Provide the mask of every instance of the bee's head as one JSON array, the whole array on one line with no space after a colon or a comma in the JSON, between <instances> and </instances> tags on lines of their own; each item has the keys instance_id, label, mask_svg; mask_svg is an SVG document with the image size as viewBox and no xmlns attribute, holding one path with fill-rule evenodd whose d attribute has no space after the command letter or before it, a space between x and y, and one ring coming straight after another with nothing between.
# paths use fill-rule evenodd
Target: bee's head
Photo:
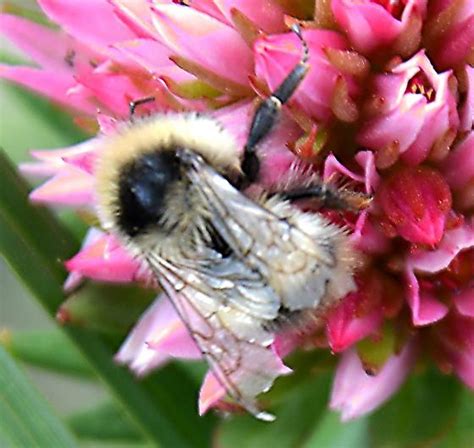
<instances>
[{"instance_id":1,"label":"bee's head","mask_svg":"<svg viewBox=\"0 0 474 448\"><path fill-rule=\"evenodd\" d=\"M189 173L193 171L197 163L209 165L222 174L235 172L239 165L239 159L234 140L215 120L194 114L154 115L147 119L126 125L119 129L116 134L104 138L104 149L99 153L95 171L96 187L99 217L104 228L131 238L154 230L163 231L167 234L172 231L178 231L185 220L189 220L198 205L189 189L190 182Z\"/></svg>"},{"instance_id":2,"label":"bee's head","mask_svg":"<svg viewBox=\"0 0 474 448\"><path fill-rule=\"evenodd\" d=\"M162 222L170 195L173 191L176 183L181 180L180 164L175 151L157 151L144 154L123 167L119 179L117 205L118 224L121 230L129 236L133 237L152 226Z\"/></svg>"}]
</instances>

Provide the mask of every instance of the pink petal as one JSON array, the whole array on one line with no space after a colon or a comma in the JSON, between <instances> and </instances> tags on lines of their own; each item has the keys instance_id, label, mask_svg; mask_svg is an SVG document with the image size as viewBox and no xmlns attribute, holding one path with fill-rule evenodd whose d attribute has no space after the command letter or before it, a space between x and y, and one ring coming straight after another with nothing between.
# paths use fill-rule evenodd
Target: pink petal
<instances>
[{"instance_id":1,"label":"pink petal","mask_svg":"<svg viewBox=\"0 0 474 448\"><path fill-rule=\"evenodd\" d=\"M146 0L108 0L114 7L114 11L123 23L127 25L128 27L137 37L142 38L155 39L157 36L156 31L152 23L151 14L150 2Z\"/></svg>"},{"instance_id":2,"label":"pink petal","mask_svg":"<svg viewBox=\"0 0 474 448\"><path fill-rule=\"evenodd\" d=\"M331 3L332 11L337 22L348 35L356 49L364 53L371 53L374 49L390 44L399 34L402 26L401 22L396 19L386 10L380 5L374 2L356 2L349 0L333 0Z\"/></svg>"},{"instance_id":3,"label":"pink petal","mask_svg":"<svg viewBox=\"0 0 474 448\"><path fill-rule=\"evenodd\" d=\"M376 332L379 328L383 321L383 314L381 306L374 306L362 316L357 316L357 307L364 296L359 292L355 292L350 294L344 298L338 306L329 313L327 320L327 335L330 347L335 352L340 352L346 349L356 342Z\"/></svg>"},{"instance_id":4,"label":"pink petal","mask_svg":"<svg viewBox=\"0 0 474 448\"><path fill-rule=\"evenodd\" d=\"M99 111L96 116L96 117L101 133L106 136L109 135L113 135L117 130L117 128L120 123L116 118L106 114L102 113Z\"/></svg>"},{"instance_id":5,"label":"pink petal","mask_svg":"<svg viewBox=\"0 0 474 448\"><path fill-rule=\"evenodd\" d=\"M174 323L178 317L166 296L161 294L146 311L132 330L116 355L115 360L121 364L127 364L137 374L141 376L145 375L169 360L168 354L151 348L146 342L158 331L165 327L170 323Z\"/></svg>"},{"instance_id":6,"label":"pink petal","mask_svg":"<svg viewBox=\"0 0 474 448\"><path fill-rule=\"evenodd\" d=\"M112 282L132 282L138 279L146 279L147 275L136 260L132 258L124 248L120 246L114 237L107 234L105 234L100 238L82 249L72 258L65 263L68 270L72 272L77 272L86 277L101 281Z\"/></svg>"},{"instance_id":7,"label":"pink petal","mask_svg":"<svg viewBox=\"0 0 474 448\"><path fill-rule=\"evenodd\" d=\"M171 4L153 6L153 22L164 44L177 54L193 61L221 76L243 85L247 84L249 74L253 73L252 53L236 31L222 23L204 14L187 7Z\"/></svg>"},{"instance_id":8,"label":"pink petal","mask_svg":"<svg viewBox=\"0 0 474 448\"><path fill-rule=\"evenodd\" d=\"M426 99L420 95L406 94L401 101L398 107L388 114L376 118L368 121L362 126L356 141L361 145L375 150L386 147L396 142L400 152L404 152L416 139L424 123L424 109L426 105Z\"/></svg>"},{"instance_id":9,"label":"pink petal","mask_svg":"<svg viewBox=\"0 0 474 448\"><path fill-rule=\"evenodd\" d=\"M445 132L450 129L449 116L449 112L448 107L441 106L440 108L430 107L433 103L426 105L423 123L414 142L404 151L400 150L402 154L401 159L406 163L412 165L417 165L424 161L427 158L432 147L438 138L442 135L441 132ZM440 132L433 132L434 129Z\"/></svg>"},{"instance_id":10,"label":"pink petal","mask_svg":"<svg viewBox=\"0 0 474 448\"><path fill-rule=\"evenodd\" d=\"M144 78L140 80L140 84L129 76L124 72L117 72L108 61L92 70L87 67L77 72L76 77L81 87L74 90L74 93L80 95L82 91L87 92L95 97L98 102L114 114L124 117L128 117L129 113L129 103L133 100L149 96L153 91L153 82Z\"/></svg>"},{"instance_id":11,"label":"pink petal","mask_svg":"<svg viewBox=\"0 0 474 448\"><path fill-rule=\"evenodd\" d=\"M65 293L69 293L82 283L83 277L81 273L77 271L71 271L63 285L63 289ZM81 249L82 250L93 244L97 241L104 236L104 232L101 231L91 226L87 232L82 244Z\"/></svg>"},{"instance_id":12,"label":"pink petal","mask_svg":"<svg viewBox=\"0 0 474 448\"><path fill-rule=\"evenodd\" d=\"M327 120L331 115L330 105L337 79L342 76L348 84L350 94L355 95L358 89L353 79L340 73L328 60L325 52L326 48L345 49L349 48L346 42L338 33L332 31L308 29L303 32L310 51L310 68L307 75L291 99L296 103L308 114L320 120ZM301 44L294 33L285 33L265 36L257 40L255 44L255 70L257 77L264 79L271 90L275 89L291 71L300 59L302 51Z\"/></svg>"},{"instance_id":13,"label":"pink petal","mask_svg":"<svg viewBox=\"0 0 474 448\"><path fill-rule=\"evenodd\" d=\"M301 133L300 129L290 118L286 116L278 122L268 137L259 146L259 155L261 163L261 171L259 184L268 188L276 185L288 172L293 164L297 161L297 157L290 151L288 150L287 143L294 141L298 138ZM245 101L232 106L220 109L212 115L235 137L238 148L243 149L247 138L250 124L254 110L254 104L248 101Z\"/></svg>"},{"instance_id":14,"label":"pink petal","mask_svg":"<svg viewBox=\"0 0 474 448\"><path fill-rule=\"evenodd\" d=\"M454 356L454 368L456 373L461 380L472 390L474 390L474 350L471 349L470 351L465 351L458 354ZM473 337L471 334L471 338Z\"/></svg>"},{"instance_id":15,"label":"pink petal","mask_svg":"<svg viewBox=\"0 0 474 448\"><path fill-rule=\"evenodd\" d=\"M468 84L467 88L468 88L464 104L460 112L461 120L460 129L463 131L470 131L473 129L474 119L474 68L466 64L465 70Z\"/></svg>"},{"instance_id":16,"label":"pink petal","mask_svg":"<svg viewBox=\"0 0 474 448\"><path fill-rule=\"evenodd\" d=\"M461 315L468 317L474 318L474 284L472 284L467 286L467 288L459 292L453 296L453 298L456 308Z\"/></svg>"},{"instance_id":17,"label":"pink petal","mask_svg":"<svg viewBox=\"0 0 474 448\"><path fill-rule=\"evenodd\" d=\"M337 158L331 153L325 160L324 164L323 179L326 181L330 180L334 175L338 173L355 181L359 183L364 183L365 180L363 175L355 173L347 168L337 160Z\"/></svg>"},{"instance_id":18,"label":"pink petal","mask_svg":"<svg viewBox=\"0 0 474 448\"><path fill-rule=\"evenodd\" d=\"M371 376L366 373L358 356L356 350L352 349L344 353L337 368L331 394L330 408L341 412L341 420L345 422L362 416L374 410L387 400L400 388L414 364L416 357L416 344L411 340L403 349L400 354L391 356L376 376Z\"/></svg>"},{"instance_id":19,"label":"pink petal","mask_svg":"<svg viewBox=\"0 0 474 448\"><path fill-rule=\"evenodd\" d=\"M164 325L154 331L149 337L147 341L148 346L154 350L164 353L172 357L187 359L202 359L202 353L190 335L189 332L177 314L175 312L175 318L170 320ZM171 301L165 300L169 303Z\"/></svg>"},{"instance_id":20,"label":"pink petal","mask_svg":"<svg viewBox=\"0 0 474 448\"><path fill-rule=\"evenodd\" d=\"M408 268L423 272L435 273L445 269L458 254L461 251L469 248L474 247L474 223L468 222L454 229L446 231L443 238L439 244L437 250L427 251L421 251L410 256L407 261Z\"/></svg>"},{"instance_id":21,"label":"pink petal","mask_svg":"<svg viewBox=\"0 0 474 448\"><path fill-rule=\"evenodd\" d=\"M29 162L20 164L20 169L23 174L41 177L47 177L52 176L60 172L67 165L67 161L71 160L71 161L89 157L91 157L99 147L98 139L95 138L85 141L73 146L59 149L39 150L34 150L30 152L33 157L39 161L35 162ZM76 164L72 163L73 167Z\"/></svg>"},{"instance_id":22,"label":"pink petal","mask_svg":"<svg viewBox=\"0 0 474 448\"><path fill-rule=\"evenodd\" d=\"M442 169L448 183L454 190L461 190L474 180L474 132L470 131L467 135L449 154L442 164Z\"/></svg>"},{"instance_id":23,"label":"pink petal","mask_svg":"<svg viewBox=\"0 0 474 448\"><path fill-rule=\"evenodd\" d=\"M277 33L285 30L284 17L284 12L282 7L276 2L274 3L267 0L262 1L246 0L215 0L214 3L229 24L233 24L231 11L235 8L244 14L253 22L264 31L268 33Z\"/></svg>"},{"instance_id":24,"label":"pink petal","mask_svg":"<svg viewBox=\"0 0 474 448\"><path fill-rule=\"evenodd\" d=\"M387 252L390 248L390 242L388 238L379 231L377 227L374 226L369 218L368 212L364 211L358 216L354 230L350 236L351 242L361 251L371 254L381 254Z\"/></svg>"},{"instance_id":25,"label":"pink petal","mask_svg":"<svg viewBox=\"0 0 474 448\"><path fill-rule=\"evenodd\" d=\"M208 371L205 377L202 385L200 390L199 399L199 415L203 415L214 405L221 400L226 396L226 390L216 378L212 371Z\"/></svg>"},{"instance_id":26,"label":"pink petal","mask_svg":"<svg viewBox=\"0 0 474 448\"><path fill-rule=\"evenodd\" d=\"M0 29L3 34L37 63L44 68L50 70L56 70L62 72L72 72L71 62L68 58L70 54L76 53L78 49L78 45L69 37L63 33L24 19L20 17L6 14L0 15Z\"/></svg>"},{"instance_id":27,"label":"pink petal","mask_svg":"<svg viewBox=\"0 0 474 448\"><path fill-rule=\"evenodd\" d=\"M113 46L126 58L133 62L141 68L143 68L150 73L162 76L168 76L177 82L191 79L195 79L193 76L177 67L169 58L171 54L169 49L159 42L149 39L135 39L137 40L122 42Z\"/></svg>"},{"instance_id":28,"label":"pink petal","mask_svg":"<svg viewBox=\"0 0 474 448\"><path fill-rule=\"evenodd\" d=\"M82 170L70 166L63 169L57 174L46 182L31 192L30 198L33 202L63 205L76 207L85 206L91 206L94 201L93 197L94 181L93 177Z\"/></svg>"},{"instance_id":29,"label":"pink petal","mask_svg":"<svg viewBox=\"0 0 474 448\"><path fill-rule=\"evenodd\" d=\"M92 175L94 174L94 167L97 156L97 153L85 152L87 153L76 154L64 157L63 159L65 163L80 169L89 174Z\"/></svg>"},{"instance_id":30,"label":"pink petal","mask_svg":"<svg viewBox=\"0 0 474 448\"><path fill-rule=\"evenodd\" d=\"M222 1L219 5L216 0L193 0L192 4L192 8L218 20L232 27L232 22L225 17L222 6Z\"/></svg>"},{"instance_id":31,"label":"pink petal","mask_svg":"<svg viewBox=\"0 0 474 448\"><path fill-rule=\"evenodd\" d=\"M8 66L0 64L0 77L19 84L42 95L44 95L68 108L73 108L85 113L92 114L95 110L94 106L87 96L70 96L68 91L76 85L76 82L71 75L54 71L41 70L35 68L19 66Z\"/></svg>"},{"instance_id":32,"label":"pink petal","mask_svg":"<svg viewBox=\"0 0 474 448\"><path fill-rule=\"evenodd\" d=\"M440 320L448 314L448 307L436 299L433 294L427 291L420 291L420 286L416 277L411 269L407 268L406 272L407 290L407 300L411 308L413 325L418 326L422 326L431 324Z\"/></svg>"},{"instance_id":33,"label":"pink petal","mask_svg":"<svg viewBox=\"0 0 474 448\"><path fill-rule=\"evenodd\" d=\"M212 407L218 402L224 398L227 394L226 390L211 371L208 371L202 384L199 396L199 414L202 415L207 412L208 409ZM268 366L268 371L269 377L273 377L291 374L292 370L285 366L278 355L273 351L274 356L272 361ZM245 382L245 372L239 377L239 381Z\"/></svg>"},{"instance_id":34,"label":"pink petal","mask_svg":"<svg viewBox=\"0 0 474 448\"><path fill-rule=\"evenodd\" d=\"M383 100L382 104L380 106L381 110L380 112L384 114L389 112L398 107L406 93L407 86L409 81L418 71L418 67L406 67L405 70L395 72L388 72L375 76L373 81L374 85L374 93Z\"/></svg>"},{"instance_id":35,"label":"pink petal","mask_svg":"<svg viewBox=\"0 0 474 448\"><path fill-rule=\"evenodd\" d=\"M132 31L118 18L114 12L114 7L106 0L83 0L79 2L75 0L39 0L39 4L48 17L55 22L60 24L63 29L77 39L90 45L93 49L106 53L108 45L126 40L130 40L136 37Z\"/></svg>"},{"instance_id":36,"label":"pink petal","mask_svg":"<svg viewBox=\"0 0 474 448\"><path fill-rule=\"evenodd\" d=\"M364 183L366 192L370 194L379 183L379 176L377 173L374 161L374 156L372 151L360 151L356 154L355 158L357 162L364 170L364 174L362 175L350 170L340 163L333 154L329 154L324 163L323 178L326 182L331 179L337 174L341 174L358 183Z\"/></svg>"},{"instance_id":37,"label":"pink petal","mask_svg":"<svg viewBox=\"0 0 474 448\"><path fill-rule=\"evenodd\" d=\"M463 316L453 312L436 328L434 335L438 341L436 348L435 357L441 361L441 367L449 371L454 370L459 377L469 388L474 389L474 321L472 318Z\"/></svg>"},{"instance_id":38,"label":"pink petal","mask_svg":"<svg viewBox=\"0 0 474 448\"><path fill-rule=\"evenodd\" d=\"M378 186L380 182L380 178L376 170L374 154L372 151L360 151L356 154L355 159L360 166L364 168L365 191L369 194L373 192Z\"/></svg>"},{"instance_id":39,"label":"pink petal","mask_svg":"<svg viewBox=\"0 0 474 448\"><path fill-rule=\"evenodd\" d=\"M474 41L474 6L472 2L466 1L465 5L470 5L472 11L469 12L457 21L455 21L451 29L447 32L445 32L440 40L440 45L438 48L434 57L439 66L444 68L455 67L466 60L471 50L472 52L472 44Z\"/></svg>"}]
</instances>

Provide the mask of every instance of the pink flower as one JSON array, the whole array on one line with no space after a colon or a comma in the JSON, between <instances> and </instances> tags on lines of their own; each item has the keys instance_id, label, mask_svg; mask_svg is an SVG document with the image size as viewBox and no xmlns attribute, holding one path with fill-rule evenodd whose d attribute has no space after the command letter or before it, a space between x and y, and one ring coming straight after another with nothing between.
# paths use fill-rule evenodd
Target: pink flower
<instances>
[{"instance_id":1,"label":"pink flower","mask_svg":"<svg viewBox=\"0 0 474 448\"><path fill-rule=\"evenodd\" d=\"M79 4L72 0L40 0L40 4L48 17L62 28L58 31L8 14L0 16L1 31L36 63L35 67L0 65L0 76L45 95L67 108L91 129L91 123L100 129L99 135L70 148L32 151L35 162L22 165L24 173L49 179L30 194L33 201L71 207L95 215L94 161L102 148L102 135L113 134L119 121L128 118L130 101L153 95L156 101L139 107L137 114L191 110L212 114L233 135L239 147L243 147L256 100L276 87L299 59L302 45L286 26L304 17L303 36L309 47L309 73L283 110L284 117L259 148L263 175L256 190L280 183L303 158L306 169L320 173L322 178L374 196L371 206L360 213L320 211L349 231L363 262L355 277L358 288L303 332L281 331L268 351L266 365L271 379L290 373L281 358L303 346L307 349L324 346L342 354L333 387L331 407L341 411L344 421L370 412L395 393L410 372L419 350L427 350L419 360L433 359L443 371L455 373L469 388L474 388L471 372L473 368L474 188L474 141L472 128L474 105L474 72L471 66L474 19L472 1L441 0L371 1L334 0L322 3L310 18L299 2L276 2L195 0L188 6L169 1L87 0ZM160 296L141 318L118 353L116 359L142 376L173 357L195 358L201 355L167 299ZM70 275L64 287L69 291L86 278L112 282L137 282L150 286L151 278L112 236L93 227L79 252L65 263ZM405 344L400 353L393 348L386 362L376 366L377 374L371 377L362 369L370 364L367 352L353 349L356 342L378 344L388 324ZM209 372L200 391L199 412L224 404L225 390ZM410 329L410 341L401 329Z\"/></svg>"},{"instance_id":2,"label":"pink flower","mask_svg":"<svg viewBox=\"0 0 474 448\"><path fill-rule=\"evenodd\" d=\"M406 266L407 286L407 297L412 313L413 323L418 326L428 325L441 319L448 314L449 308L438 299L447 297L458 311L469 316L473 313L474 304L472 292L474 273L473 255L474 239L474 226L470 224L465 224L452 230L446 232L443 239L436 250L426 251L419 251L408 257Z\"/></svg>"},{"instance_id":3,"label":"pink flower","mask_svg":"<svg viewBox=\"0 0 474 448\"><path fill-rule=\"evenodd\" d=\"M116 361L122 364L127 364L138 375L143 376L168 361L173 357L192 359L199 359L201 354L166 296L160 295L143 315L137 325L131 332L115 357Z\"/></svg>"},{"instance_id":4,"label":"pink flower","mask_svg":"<svg viewBox=\"0 0 474 448\"><path fill-rule=\"evenodd\" d=\"M471 0L466 1L444 0L434 0L429 2L428 15L426 26L426 41L433 59L438 67L442 69L453 67L459 67L468 62L468 58L472 55L472 45L474 41L474 4Z\"/></svg>"},{"instance_id":5,"label":"pink flower","mask_svg":"<svg viewBox=\"0 0 474 448\"><path fill-rule=\"evenodd\" d=\"M349 50L348 42L337 32L323 30L308 30L305 34L305 39L308 44L310 52L311 66L308 74L302 83L301 89L296 92L293 98L294 102L309 115L326 122L333 114L331 103L336 96L337 90L346 89L348 97L355 97L358 92L358 87L354 77L342 72L338 67L333 64L331 58ZM283 34L265 36L257 41L255 45L255 69L257 77L264 79L271 90L275 89L298 61L301 52L299 43L296 36L285 33Z\"/></svg>"},{"instance_id":6,"label":"pink flower","mask_svg":"<svg viewBox=\"0 0 474 448\"><path fill-rule=\"evenodd\" d=\"M411 40L410 46L416 48L421 39L421 25L426 13L426 0L391 1L385 0L365 0L361 1L347 0L335 0L331 2L332 11L339 26L345 29L356 49L362 53L369 54L379 51L385 52L389 49L394 52L403 49L409 56L410 48L400 48L402 39L406 41Z\"/></svg>"},{"instance_id":7,"label":"pink flower","mask_svg":"<svg viewBox=\"0 0 474 448\"><path fill-rule=\"evenodd\" d=\"M457 144L446 158L441 167L444 173L446 180L453 191L454 201L457 206L462 210L472 210L474 207L474 132L471 131Z\"/></svg>"},{"instance_id":8,"label":"pink flower","mask_svg":"<svg viewBox=\"0 0 474 448\"><path fill-rule=\"evenodd\" d=\"M369 117L360 130L357 142L377 152L377 166L384 168L394 163L400 156L403 161L411 165L416 165L424 161L437 143L448 145L453 141L459 122L455 99L448 87L450 72L437 74L423 50L409 60L374 78L374 89L371 98L375 114L373 117ZM447 142L441 141L448 138Z\"/></svg>"}]
</instances>

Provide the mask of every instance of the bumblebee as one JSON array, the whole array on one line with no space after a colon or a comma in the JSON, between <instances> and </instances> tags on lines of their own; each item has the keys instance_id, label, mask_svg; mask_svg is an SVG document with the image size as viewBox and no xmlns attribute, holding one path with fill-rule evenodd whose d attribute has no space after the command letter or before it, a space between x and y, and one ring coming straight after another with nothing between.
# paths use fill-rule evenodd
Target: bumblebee
<instances>
[{"instance_id":1,"label":"bumblebee","mask_svg":"<svg viewBox=\"0 0 474 448\"><path fill-rule=\"evenodd\" d=\"M244 151L240 151L233 138L215 119L194 113L157 114L124 123L114 135L107 137L95 169L99 217L104 228L118 237L124 245L153 275L174 306L215 375L233 399L258 418L271 421L273 416L259 409L255 396L270 388L275 378L275 357L270 348L279 323L328 306L355 289L353 276L358 260L349 243L347 232L316 213L303 212L293 202L310 197L343 208L347 201L337 191L314 177L301 188L270 192L253 199L245 194L246 187L258 180L260 165L257 148L276 122L281 108L300 84L308 69L308 49L299 28L294 25L293 30L300 39L303 49L301 60L277 89L261 103L254 114ZM145 99L131 104L131 113L141 103Z\"/></svg>"}]
</instances>

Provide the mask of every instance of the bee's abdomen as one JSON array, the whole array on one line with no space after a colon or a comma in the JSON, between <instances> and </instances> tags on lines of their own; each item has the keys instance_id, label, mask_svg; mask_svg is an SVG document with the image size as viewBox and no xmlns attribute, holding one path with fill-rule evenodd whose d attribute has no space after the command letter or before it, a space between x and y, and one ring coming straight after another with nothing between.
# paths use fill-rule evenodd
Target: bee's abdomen
<instances>
[{"instance_id":1,"label":"bee's abdomen","mask_svg":"<svg viewBox=\"0 0 474 448\"><path fill-rule=\"evenodd\" d=\"M146 154L123 167L119 177L118 212L118 223L122 231L129 236L134 236L151 227L159 225L165 211L166 195L169 191L172 184L180 178L179 162L174 151L157 151Z\"/></svg>"}]
</instances>

